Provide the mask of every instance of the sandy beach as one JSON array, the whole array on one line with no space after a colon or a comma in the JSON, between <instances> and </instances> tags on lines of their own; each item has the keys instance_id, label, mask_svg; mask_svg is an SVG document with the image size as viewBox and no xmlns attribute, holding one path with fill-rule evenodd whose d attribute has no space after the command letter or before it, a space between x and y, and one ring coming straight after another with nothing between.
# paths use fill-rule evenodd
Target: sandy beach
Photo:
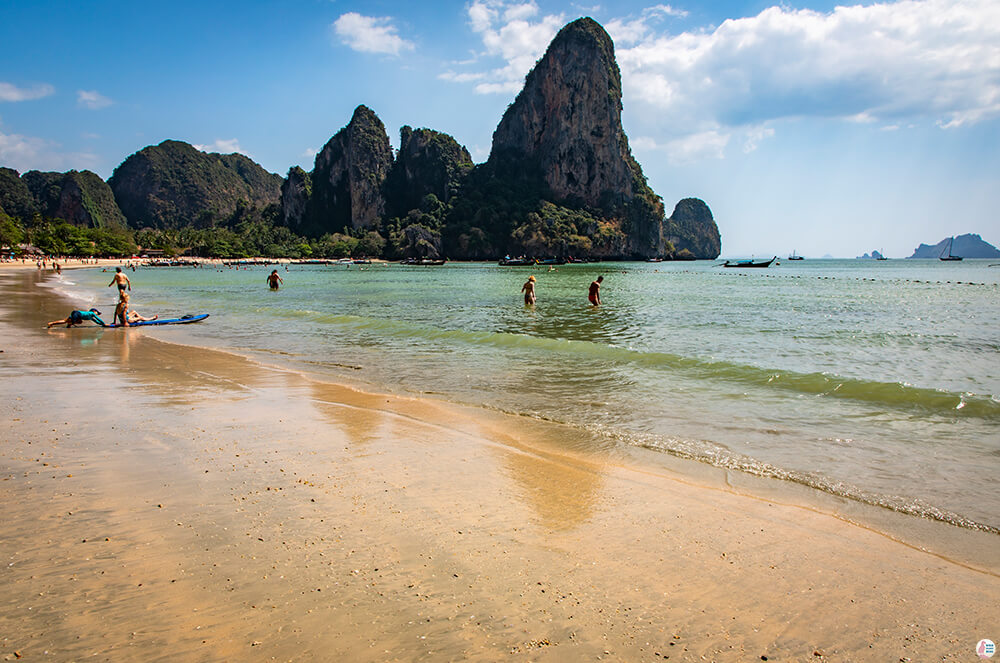
<instances>
[{"instance_id":1,"label":"sandy beach","mask_svg":"<svg viewBox=\"0 0 1000 663\"><path fill-rule=\"evenodd\" d=\"M884 528L860 525L792 491L759 489L732 476L579 452L560 425L440 402L364 392L220 352L164 342L157 330L43 329L45 321L64 317L73 306L37 285L38 270L4 267L1 272L0 520L0 656L3 660L214 661L498 661L971 661L979 639L1000 640L1000 559L993 536L913 519Z\"/></svg>"}]
</instances>

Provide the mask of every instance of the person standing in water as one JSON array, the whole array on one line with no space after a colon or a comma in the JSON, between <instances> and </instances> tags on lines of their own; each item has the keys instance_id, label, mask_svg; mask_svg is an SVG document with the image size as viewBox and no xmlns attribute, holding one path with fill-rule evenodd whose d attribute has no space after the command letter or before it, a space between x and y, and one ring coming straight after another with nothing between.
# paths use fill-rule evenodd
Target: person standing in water
<instances>
[{"instance_id":1,"label":"person standing in water","mask_svg":"<svg viewBox=\"0 0 1000 663\"><path fill-rule=\"evenodd\" d=\"M281 278L278 274L277 270L275 268L267 278L267 282L271 290L279 290L279 284L283 284L283 280Z\"/></svg>"},{"instance_id":2,"label":"person standing in water","mask_svg":"<svg viewBox=\"0 0 1000 663\"><path fill-rule=\"evenodd\" d=\"M130 292L131 288L131 284L127 276L122 271L121 267L116 267L116 272L111 283L110 282L108 287L110 287L117 284L120 296L124 295L126 291L126 287Z\"/></svg>"},{"instance_id":3,"label":"person standing in water","mask_svg":"<svg viewBox=\"0 0 1000 663\"><path fill-rule=\"evenodd\" d=\"M603 280L603 276L600 276L590 284L588 299L592 305L597 306L601 304L600 295L600 288Z\"/></svg>"},{"instance_id":4,"label":"person standing in water","mask_svg":"<svg viewBox=\"0 0 1000 663\"><path fill-rule=\"evenodd\" d=\"M524 294L524 299L525 305L534 305L536 300L535 289L535 278L532 274L523 286L522 291Z\"/></svg>"}]
</instances>

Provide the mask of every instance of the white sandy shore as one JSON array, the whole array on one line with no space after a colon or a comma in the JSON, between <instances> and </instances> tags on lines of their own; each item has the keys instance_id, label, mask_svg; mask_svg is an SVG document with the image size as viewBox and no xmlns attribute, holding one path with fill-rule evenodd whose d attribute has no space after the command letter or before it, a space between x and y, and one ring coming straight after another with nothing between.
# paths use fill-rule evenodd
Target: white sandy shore
<instances>
[{"instance_id":1,"label":"white sandy shore","mask_svg":"<svg viewBox=\"0 0 1000 663\"><path fill-rule=\"evenodd\" d=\"M658 468L563 452L561 427L430 401L358 392L221 353L167 344L140 330L38 329L67 307L23 274L0 280L3 345L0 360L0 578L0 655L7 660L217 661L254 660L438 661L469 660L880 661L973 660L979 638L1000 639L1000 561L980 569L914 548L796 501L767 499Z\"/></svg>"}]
</instances>

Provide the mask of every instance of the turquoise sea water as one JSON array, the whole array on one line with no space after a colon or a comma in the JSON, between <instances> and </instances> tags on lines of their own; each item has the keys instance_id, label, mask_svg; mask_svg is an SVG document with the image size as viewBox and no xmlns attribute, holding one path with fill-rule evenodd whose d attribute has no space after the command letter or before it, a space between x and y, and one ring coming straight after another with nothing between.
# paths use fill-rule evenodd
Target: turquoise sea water
<instances>
[{"instance_id":1,"label":"turquoise sea water","mask_svg":"<svg viewBox=\"0 0 1000 663\"><path fill-rule=\"evenodd\" d=\"M141 268L132 274L134 307L143 314L211 313L205 324L148 329L159 338L233 350L264 360L396 393L420 394L558 421L597 433L608 449L640 448L805 484L859 501L1000 533L1000 269L991 262L807 260L758 269L723 269L712 263L623 263L517 268L478 263L425 267L395 265L278 267L285 286L271 293L264 282L269 268ZM109 273L78 269L49 284L82 302L114 308ZM520 287L531 273L537 277L537 305L524 307ZM602 306L594 308L586 300L588 284L603 273Z\"/></svg>"}]
</instances>

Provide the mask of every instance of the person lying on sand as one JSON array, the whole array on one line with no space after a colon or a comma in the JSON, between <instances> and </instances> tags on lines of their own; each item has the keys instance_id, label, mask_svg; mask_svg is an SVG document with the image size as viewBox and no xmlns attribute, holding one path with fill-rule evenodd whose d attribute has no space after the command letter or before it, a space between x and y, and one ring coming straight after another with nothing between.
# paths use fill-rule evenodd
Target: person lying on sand
<instances>
[{"instance_id":1,"label":"person lying on sand","mask_svg":"<svg viewBox=\"0 0 1000 663\"><path fill-rule=\"evenodd\" d=\"M67 318L47 323L47 329L57 325L64 325L69 328L75 325L81 325L86 320L92 321L101 326L106 326L99 316L100 311L93 307L89 311L73 310Z\"/></svg>"}]
</instances>

